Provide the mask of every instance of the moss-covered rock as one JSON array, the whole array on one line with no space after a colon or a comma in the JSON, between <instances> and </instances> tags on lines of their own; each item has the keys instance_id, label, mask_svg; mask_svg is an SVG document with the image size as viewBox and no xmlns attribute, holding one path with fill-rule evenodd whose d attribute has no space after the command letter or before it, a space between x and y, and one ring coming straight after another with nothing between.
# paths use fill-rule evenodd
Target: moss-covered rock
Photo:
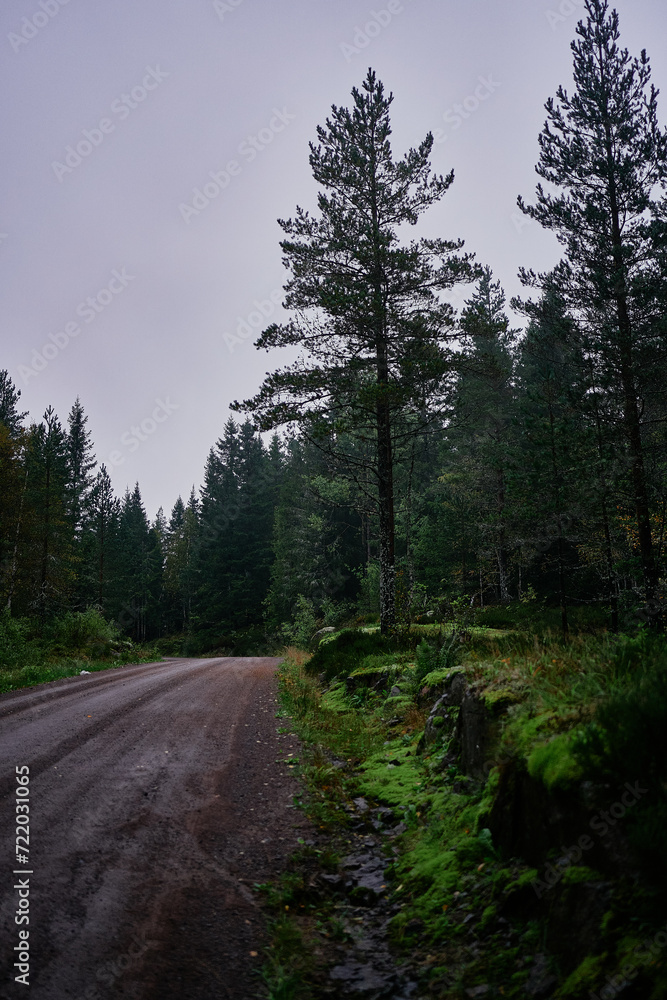
<instances>
[{"instance_id":1,"label":"moss-covered rock","mask_svg":"<svg viewBox=\"0 0 667 1000\"><path fill-rule=\"evenodd\" d=\"M582 768L572 752L573 742L570 734L562 734L553 737L533 750L527 760L528 773L534 778L541 780L549 791L559 788L571 787L582 778Z\"/></svg>"}]
</instances>

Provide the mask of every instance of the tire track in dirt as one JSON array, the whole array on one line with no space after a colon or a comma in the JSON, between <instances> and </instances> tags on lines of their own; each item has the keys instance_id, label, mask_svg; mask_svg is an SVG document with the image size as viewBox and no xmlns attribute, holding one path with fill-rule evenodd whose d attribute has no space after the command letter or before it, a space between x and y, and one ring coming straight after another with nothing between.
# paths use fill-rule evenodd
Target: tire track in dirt
<instances>
[{"instance_id":1,"label":"tire track in dirt","mask_svg":"<svg viewBox=\"0 0 667 1000\"><path fill-rule=\"evenodd\" d=\"M31 867L31 995L34 1000L100 1000L120 996L129 1000L205 1000L224 997L240 1000L257 996L259 983L253 969L263 942L263 921L250 887L279 873L308 825L291 800L299 789L295 777L275 760L297 744L296 738L277 734L275 658L225 658L209 660L177 660L118 669L0 697L0 758L3 762L0 835L7 873L13 867L14 765L30 765ZM0 911L3 945L0 957L0 997L20 997L24 988L13 981L11 950L19 938L13 921L15 902L7 874Z\"/></svg>"}]
</instances>

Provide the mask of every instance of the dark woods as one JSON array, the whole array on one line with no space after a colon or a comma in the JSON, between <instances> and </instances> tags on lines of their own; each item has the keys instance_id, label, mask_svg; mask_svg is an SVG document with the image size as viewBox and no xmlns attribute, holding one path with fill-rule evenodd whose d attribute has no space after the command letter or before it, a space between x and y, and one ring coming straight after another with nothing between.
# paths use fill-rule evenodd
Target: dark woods
<instances>
[{"instance_id":1,"label":"dark woods","mask_svg":"<svg viewBox=\"0 0 667 1000\"><path fill-rule=\"evenodd\" d=\"M487 624L514 625L539 613L553 627L628 629L663 622L667 495L667 307L667 138L657 119L657 102L645 53L635 60L619 46L618 19L603 0L589 0L573 49L574 91L558 90L540 137L536 203L519 207L558 237L564 256L553 272L520 275L532 298L511 303L525 319L524 330L513 329L500 283L453 239L401 242L397 231L446 195L454 179L430 174L431 135L397 161L390 146L389 97L370 70L350 109L335 108L311 148L311 166L320 190L317 217L300 210L285 222L286 305L296 318L263 332L258 347L302 346L302 360L269 376L254 399L233 405L245 422L229 420L207 460L203 487L149 523L138 486L117 498L104 465L98 468L82 405L76 401L64 426L50 407L39 423L27 424L9 373L0 373L0 597L5 615L44 623L94 606L135 641L185 637L189 651L230 647L244 634L259 642L356 616L379 619L385 632L417 619L473 609ZM465 288L459 315L448 303L458 285Z\"/></svg>"}]
</instances>

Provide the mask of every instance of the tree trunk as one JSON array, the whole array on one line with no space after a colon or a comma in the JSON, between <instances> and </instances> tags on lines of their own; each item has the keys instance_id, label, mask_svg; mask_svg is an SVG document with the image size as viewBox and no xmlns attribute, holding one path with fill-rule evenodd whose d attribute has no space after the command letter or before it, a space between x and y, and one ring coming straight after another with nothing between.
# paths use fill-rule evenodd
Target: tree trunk
<instances>
[{"instance_id":1,"label":"tree trunk","mask_svg":"<svg viewBox=\"0 0 667 1000\"><path fill-rule=\"evenodd\" d=\"M388 405L381 399L377 406L378 434L378 480L380 571L380 616L381 634L387 635L394 629L396 617L395 604L396 597L395 558L395 533L392 450L391 431Z\"/></svg>"},{"instance_id":2,"label":"tree trunk","mask_svg":"<svg viewBox=\"0 0 667 1000\"><path fill-rule=\"evenodd\" d=\"M497 558L499 578L499 584L500 600L502 604L510 603L511 597L509 590L508 575L508 561L506 545L506 536L505 527L502 519L505 505L505 487L503 471L500 468L497 472L497 499L498 511L501 522L497 550Z\"/></svg>"},{"instance_id":3,"label":"tree trunk","mask_svg":"<svg viewBox=\"0 0 667 1000\"><path fill-rule=\"evenodd\" d=\"M50 489L51 471L49 458L47 457L46 469L44 513L44 527L40 573L40 613L43 617L46 612L49 550L50 532L50 504L51 500Z\"/></svg>"},{"instance_id":4,"label":"tree trunk","mask_svg":"<svg viewBox=\"0 0 667 1000\"><path fill-rule=\"evenodd\" d=\"M611 613L611 631L616 634L619 629L618 594L618 580L614 569L613 550L610 523L607 506L608 493L607 478L604 471L604 454L601 419L597 393L593 394L596 425L598 456L600 464L602 493L601 497L603 529L605 541L605 555ZM590 365L591 385L595 383L594 370Z\"/></svg>"},{"instance_id":5,"label":"tree trunk","mask_svg":"<svg viewBox=\"0 0 667 1000\"><path fill-rule=\"evenodd\" d=\"M21 493L21 498L17 520L13 551L10 578L8 597L6 607L9 612L11 608L16 581L18 565L18 554L20 534L23 514L24 501L27 488L28 474L28 470L26 467L23 489Z\"/></svg>"},{"instance_id":6,"label":"tree trunk","mask_svg":"<svg viewBox=\"0 0 667 1000\"><path fill-rule=\"evenodd\" d=\"M640 415L634 373L632 341L632 329L627 300L628 296L618 198L615 174L616 169L610 132L608 123L606 129L606 148L612 236L612 249L615 273L615 286L613 291L617 315L620 355L620 376L623 394L623 410L625 427L631 462L632 483L645 595L647 604L656 600L657 576L653 550L648 495L644 465Z\"/></svg>"},{"instance_id":7,"label":"tree trunk","mask_svg":"<svg viewBox=\"0 0 667 1000\"><path fill-rule=\"evenodd\" d=\"M557 517L558 521L558 559L559 593L561 616L561 626L564 639L569 635L569 629L566 594L565 587L564 551L563 542L563 523L560 490L558 486L559 478L559 473L556 450L555 435L555 422L552 407L549 403L549 413L550 425L553 483L555 491Z\"/></svg>"}]
</instances>

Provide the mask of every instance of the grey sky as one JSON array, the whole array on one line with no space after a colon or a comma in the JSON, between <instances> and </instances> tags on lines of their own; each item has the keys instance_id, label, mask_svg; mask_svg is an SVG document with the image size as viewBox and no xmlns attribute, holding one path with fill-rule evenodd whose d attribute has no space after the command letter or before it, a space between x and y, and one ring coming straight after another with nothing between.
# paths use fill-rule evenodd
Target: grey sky
<instances>
[{"instance_id":1,"label":"grey sky","mask_svg":"<svg viewBox=\"0 0 667 1000\"><path fill-rule=\"evenodd\" d=\"M313 206L316 188L308 167L308 143L334 103L345 105L370 64L393 94L393 145L397 155L434 131L433 169L457 172L451 192L425 217L420 233L462 238L481 262L490 265L510 296L519 292L518 267L548 267L559 258L554 238L516 216L516 194L533 199L538 134L544 120L543 102L571 78L570 42L583 6L574 0L468 0L464 4L434 0L277 0L5 0L0 15L1 70L5 181L0 207L0 271L2 275L3 335L0 368L8 367L34 420L52 403L63 421L78 394L88 415L98 460L107 464L118 493L138 479L150 517L202 481L205 457L227 420L229 401L254 393L266 371L287 358L255 351L250 337L231 344L241 320L245 333L281 316L278 294L284 280L276 218L291 216L297 203ZM667 9L661 0L618 0L623 43L634 54L647 47L656 85L665 90L660 119L667 121Z\"/></svg>"}]
</instances>

